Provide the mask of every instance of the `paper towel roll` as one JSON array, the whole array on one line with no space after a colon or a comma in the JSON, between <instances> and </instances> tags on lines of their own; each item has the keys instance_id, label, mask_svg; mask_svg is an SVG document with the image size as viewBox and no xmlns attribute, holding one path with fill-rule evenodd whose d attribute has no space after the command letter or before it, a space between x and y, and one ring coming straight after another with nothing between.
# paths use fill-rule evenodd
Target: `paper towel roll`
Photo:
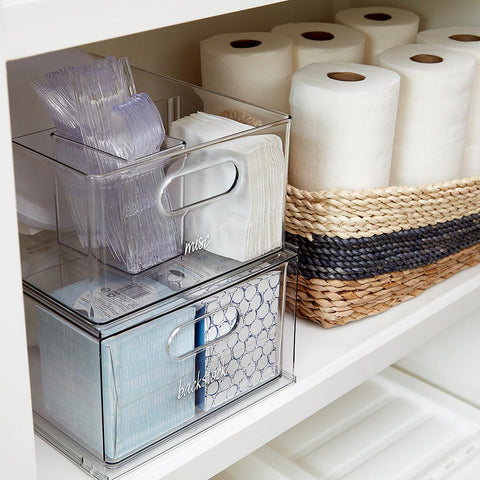
<instances>
[{"instance_id":1,"label":"paper towel roll","mask_svg":"<svg viewBox=\"0 0 480 480\"><path fill-rule=\"evenodd\" d=\"M302 189L315 190L337 188L355 189L380 187L388 184L400 82L400 76L394 72L378 67L348 63L315 63L302 68L293 75L290 102L292 121L290 159L290 184Z\"/></svg>"},{"instance_id":2,"label":"paper towel roll","mask_svg":"<svg viewBox=\"0 0 480 480\"><path fill-rule=\"evenodd\" d=\"M380 65L398 72L402 77L390 180L390 185L418 185L441 182L459 177L463 158L469 105L476 60L472 56L432 45L406 45L385 51L378 56Z\"/></svg>"},{"instance_id":3,"label":"paper towel roll","mask_svg":"<svg viewBox=\"0 0 480 480\"><path fill-rule=\"evenodd\" d=\"M292 48L293 52L293 70L295 71L311 63L320 62L330 62L332 61L341 62L364 63L365 51L365 36L360 32L345 26L332 23L316 23L290 23L277 26L272 29L272 32L287 35L293 42Z\"/></svg>"},{"instance_id":4,"label":"paper towel roll","mask_svg":"<svg viewBox=\"0 0 480 480\"><path fill-rule=\"evenodd\" d=\"M258 105L284 112L288 112L288 100L292 70L292 41L284 35L268 32L248 32L244 33L232 33L216 35L200 42L201 60L202 84L205 88L242 99Z\"/></svg>"},{"instance_id":5,"label":"paper towel roll","mask_svg":"<svg viewBox=\"0 0 480 480\"><path fill-rule=\"evenodd\" d=\"M470 54L476 58L477 63L472 92L465 146L465 154L462 169L461 176L466 177L480 175L480 136L478 132L480 131L480 27L453 26L449 27L427 30L419 33L417 37L417 43L422 44L429 44L441 46L452 50Z\"/></svg>"},{"instance_id":6,"label":"paper towel roll","mask_svg":"<svg viewBox=\"0 0 480 480\"><path fill-rule=\"evenodd\" d=\"M334 20L338 23L343 24L360 31L366 36L366 64L377 64L378 55L384 50L405 44L415 43L419 22L419 16L412 12L403 9L380 6L375 6L371 7L353 8L337 12Z\"/></svg>"}]
</instances>

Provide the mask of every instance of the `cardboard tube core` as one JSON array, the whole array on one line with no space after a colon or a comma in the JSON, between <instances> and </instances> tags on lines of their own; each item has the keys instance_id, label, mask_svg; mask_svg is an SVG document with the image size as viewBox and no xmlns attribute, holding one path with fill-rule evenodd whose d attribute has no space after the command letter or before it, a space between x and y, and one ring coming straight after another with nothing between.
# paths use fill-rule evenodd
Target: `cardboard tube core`
<instances>
[{"instance_id":1,"label":"cardboard tube core","mask_svg":"<svg viewBox=\"0 0 480 480\"><path fill-rule=\"evenodd\" d=\"M450 39L462 42L471 42L480 41L480 36L471 34L455 34L457 35L453 35L449 36Z\"/></svg>"},{"instance_id":2,"label":"cardboard tube core","mask_svg":"<svg viewBox=\"0 0 480 480\"><path fill-rule=\"evenodd\" d=\"M365 18L376 21L385 21L391 19L392 17L391 15L383 13L371 13L364 15L364 19Z\"/></svg>"},{"instance_id":3,"label":"cardboard tube core","mask_svg":"<svg viewBox=\"0 0 480 480\"><path fill-rule=\"evenodd\" d=\"M246 39L241 39L230 42L230 45L234 48L252 48L260 45L262 42L258 40Z\"/></svg>"},{"instance_id":4,"label":"cardboard tube core","mask_svg":"<svg viewBox=\"0 0 480 480\"><path fill-rule=\"evenodd\" d=\"M308 32L305 32L301 34L301 36L309 40L318 41L325 41L330 40L334 38L334 36L332 33L323 31L312 31Z\"/></svg>"},{"instance_id":5,"label":"cardboard tube core","mask_svg":"<svg viewBox=\"0 0 480 480\"><path fill-rule=\"evenodd\" d=\"M331 72L326 75L330 78L339 81L350 82L363 81L366 77L360 74L359 74L352 72Z\"/></svg>"},{"instance_id":6,"label":"cardboard tube core","mask_svg":"<svg viewBox=\"0 0 480 480\"><path fill-rule=\"evenodd\" d=\"M418 63L439 63L443 62L443 58L436 55L428 54L419 54L414 56L410 57L411 60Z\"/></svg>"}]
</instances>

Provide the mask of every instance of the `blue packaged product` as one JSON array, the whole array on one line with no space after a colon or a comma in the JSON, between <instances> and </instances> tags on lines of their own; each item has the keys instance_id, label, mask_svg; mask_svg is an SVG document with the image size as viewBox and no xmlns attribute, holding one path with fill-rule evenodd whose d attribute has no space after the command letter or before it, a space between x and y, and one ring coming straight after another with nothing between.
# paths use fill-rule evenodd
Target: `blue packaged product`
<instances>
[{"instance_id":1,"label":"blue packaged product","mask_svg":"<svg viewBox=\"0 0 480 480\"><path fill-rule=\"evenodd\" d=\"M100 343L80 330L43 307L37 307L43 402L45 414L82 444L97 454L103 454L108 461L118 461L156 440L193 417L195 413L195 395L187 395L178 399L178 383L195 375L195 359L193 355L179 361L168 353L167 345L174 329L185 324L175 336L175 351L190 352L194 347L194 326L192 322L196 311L194 307L185 307L158 318L159 309L140 314L137 318L136 327L104 339ZM69 298L72 305L88 307L88 302L79 299L86 288L86 282L78 282L55 293L65 302ZM144 281L144 287L149 285L149 296L154 291L164 295L166 287L153 280ZM107 313L106 303L102 303L102 308L94 318L101 320ZM110 284L114 293L123 288L117 281Z\"/></svg>"}]
</instances>

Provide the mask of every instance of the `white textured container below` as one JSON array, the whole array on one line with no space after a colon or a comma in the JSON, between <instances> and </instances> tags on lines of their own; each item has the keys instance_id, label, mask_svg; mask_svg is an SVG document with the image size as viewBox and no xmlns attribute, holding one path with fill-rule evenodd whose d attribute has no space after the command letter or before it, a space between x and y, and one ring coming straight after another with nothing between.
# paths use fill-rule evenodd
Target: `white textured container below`
<instances>
[{"instance_id":1,"label":"white textured container below","mask_svg":"<svg viewBox=\"0 0 480 480\"><path fill-rule=\"evenodd\" d=\"M215 480L243 480L260 477L264 480L363 480L367 479L414 480L446 479L453 480L471 480L480 465L480 414L478 410L397 370L390 368L366 382L327 407L215 477Z\"/></svg>"}]
</instances>

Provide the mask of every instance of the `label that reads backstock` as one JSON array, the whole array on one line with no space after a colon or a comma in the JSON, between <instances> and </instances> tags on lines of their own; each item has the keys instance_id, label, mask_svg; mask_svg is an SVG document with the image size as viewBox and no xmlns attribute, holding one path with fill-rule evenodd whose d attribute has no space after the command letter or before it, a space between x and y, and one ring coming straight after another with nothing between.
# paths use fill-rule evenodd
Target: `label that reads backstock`
<instances>
[{"instance_id":1,"label":"label that reads backstock","mask_svg":"<svg viewBox=\"0 0 480 480\"><path fill-rule=\"evenodd\" d=\"M207 373L200 378L200 370L197 370L197 376L192 382L188 383L183 383L181 378L179 384L177 399L179 400L188 395L194 393L198 390L204 388L213 381L217 381L226 376L227 376L227 369L226 365L221 365L212 371Z\"/></svg>"}]
</instances>

